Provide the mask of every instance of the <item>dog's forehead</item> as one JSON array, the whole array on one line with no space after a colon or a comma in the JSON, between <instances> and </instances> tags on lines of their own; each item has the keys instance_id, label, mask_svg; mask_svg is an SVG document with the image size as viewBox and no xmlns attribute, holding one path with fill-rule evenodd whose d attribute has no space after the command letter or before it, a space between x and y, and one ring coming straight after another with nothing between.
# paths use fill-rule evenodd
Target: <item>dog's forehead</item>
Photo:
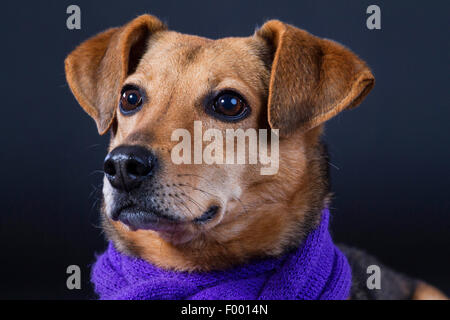
<instances>
[{"instance_id":1,"label":"dog's forehead","mask_svg":"<svg viewBox=\"0 0 450 320\"><path fill-rule=\"evenodd\" d=\"M198 72L211 78L223 74L230 73L243 78L263 72L265 67L262 59L264 48L262 41L253 37L237 38L239 37L225 38L214 40L197 36L183 34L171 31L165 31L159 33L150 39L147 48L147 50L141 61L140 66L143 71L151 71L157 69L159 72L168 71L181 74L187 70L197 70Z\"/></svg>"}]
</instances>

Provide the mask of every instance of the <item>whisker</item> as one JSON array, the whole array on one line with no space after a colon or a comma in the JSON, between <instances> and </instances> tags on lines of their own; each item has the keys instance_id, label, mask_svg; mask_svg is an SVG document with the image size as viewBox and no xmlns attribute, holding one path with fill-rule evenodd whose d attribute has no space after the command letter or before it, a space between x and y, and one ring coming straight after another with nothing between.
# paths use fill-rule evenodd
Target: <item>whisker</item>
<instances>
[{"instance_id":1,"label":"whisker","mask_svg":"<svg viewBox=\"0 0 450 320\"><path fill-rule=\"evenodd\" d=\"M198 202L193 199L193 198L186 194L184 192L182 189L175 185L174 186L183 193L181 193L181 196L184 196L188 200L192 202L202 211L204 211Z\"/></svg>"},{"instance_id":2,"label":"whisker","mask_svg":"<svg viewBox=\"0 0 450 320\"><path fill-rule=\"evenodd\" d=\"M91 176L95 174L104 174L104 171L102 170L95 170L88 175Z\"/></svg>"},{"instance_id":3,"label":"whisker","mask_svg":"<svg viewBox=\"0 0 450 320\"><path fill-rule=\"evenodd\" d=\"M100 229L101 230L101 234L104 234L104 231L102 227L100 227L102 226L94 223L91 223L91 226L97 229Z\"/></svg>"},{"instance_id":4,"label":"whisker","mask_svg":"<svg viewBox=\"0 0 450 320\"><path fill-rule=\"evenodd\" d=\"M191 197L185 194L184 197L188 200L195 204L199 209L199 210L203 212L204 210L205 212L206 208L203 208L202 210L202 208L198 202L196 201Z\"/></svg>"},{"instance_id":5,"label":"whisker","mask_svg":"<svg viewBox=\"0 0 450 320\"><path fill-rule=\"evenodd\" d=\"M94 210L94 209L97 205L100 199L101 198L96 198L94 202L91 207L91 211Z\"/></svg>"},{"instance_id":6,"label":"whisker","mask_svg":"<svg viewBox=\"0 0 450 320\"><path fill-rule=\"evenodd\" d=\"M216 198L220 198L216 195L206 191L193 186L189 184L179 184L179 186L186 186L198 191L199 191L214 197Z\"/></svg>"},{"instance_id":7,"label":"whisker","mask_svg":"<svg viewBox=\"0 0 450 320\"><path fill-rule=\"evenodd\" d=\"M178 177L188 176L192 176L200 178L207 182L211 187L211 182L206 178L202 176L195 174L177 174Z\"/></svg>"},{"instance_id":8,"label":"whisker","mask_svg":"<svg viewBox=\"0 0 450 320\"><path fill-rule=\"evenodd\" d=\"M338 170L340 170L340 168L329 161L326 162L333 167Z\"/></svg>"},{"instance_id":9,"label":"whisker","mask_svg":"<svg viewBox=\"0 0 450 320\"><path fill-rule=\"evenodd\" d=\"M245 214L248 215L248 213L247 209L243 204L240 198L238 197L234 197L234 199L238 201L244 210Z\"/></svg>"},{"instance_id":10,"label":"whisker","mask_svg":"<svg viewBox=\"0 0 450 320\"><path fill-rule=\"evenodd\" d=\"M88 198L89 199L95 195L96 192L97 194L98 190L95 186L91 186L93 187L93 189L89 195Z\"/></svg>"},{"instance_id":11,"label":"whisker","mask_svg":"<svg viewBox=\"0 0 450 320\"><path fill-rule=\"evenodd\" d=\"M182 205L190 212L191 216L191 217L195 217L195 216L189 208L180 200L176 198L172 198L174 199L180 203ZM177 206L180 210L181 208ZM181 211L183 211L182 209Z\"/></svg>"},{"instance_id":12,"label":"whisker","mask_svg":"<svg viewBox=\"0 0 450 320\"><path fill-rule=\"evenodd\" d=\"M87 149L91 149L101 146L101 144L95 144L88 146Z\"/></svg>"}]
</instances>

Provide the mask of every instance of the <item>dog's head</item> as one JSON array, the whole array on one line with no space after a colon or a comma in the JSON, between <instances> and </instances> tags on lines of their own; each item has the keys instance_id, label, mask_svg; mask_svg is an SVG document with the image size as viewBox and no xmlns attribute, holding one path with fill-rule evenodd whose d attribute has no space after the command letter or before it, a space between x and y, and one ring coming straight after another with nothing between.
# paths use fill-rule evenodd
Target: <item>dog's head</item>
<instances>
[{"instance_id":1,"label":"dog's head","mask_svg":"<svg viewBox=\"0 0 450 320\"><path fill-rule=\"evenodd\" d=\"M278 21L269 21L249 37L214 40L168 31L163 23L153 16L142 15L121 28L110 29L82 43L66 58L66 75L72 91L80 104L96 122L100 134L111 131L111 144L104 165L104 226L119 249L138 255L161 266L186 270L219 268L260 255L278 255L290 246L296 245L317 221L326 200L327 190L326 164L319 140L322 124L341 111L358 105L374 85L374 78L365 63L347 49L334 42L318 38L304 31ZM260 141L267 141L266 162L261 161L265 144ZM244 138L229 136L229 132L244 133ZM260 174L269 167L269 174ZM246 153L239 162L242 150Z\"/></svg>"}]
</instances>

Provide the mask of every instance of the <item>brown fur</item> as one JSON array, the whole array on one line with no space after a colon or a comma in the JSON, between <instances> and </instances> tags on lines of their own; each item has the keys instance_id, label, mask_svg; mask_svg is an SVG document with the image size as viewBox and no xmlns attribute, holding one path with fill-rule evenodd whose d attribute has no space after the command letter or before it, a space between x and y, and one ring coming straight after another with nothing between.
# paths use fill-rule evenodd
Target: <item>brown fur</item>
<instances>
[{"instance_id":1,"label":"brown fur","mask_svg":"<svg viewBox=\"0 0 450 320\"><path fill-rule=\"evenodd\" d=\"M366 64L350 51L337 43L315 37L304 31L278 21L269 21L252 36L245 38L227 38L214 40L167 31L164 25L155 17L143 15L121 28L111 29L84 42L66 58L67 80L78 102L96 122L100 133L105 133L112 125L111 150L120 145L140 145L152 149L156 154L161 165L150 191L165 208L176 208L169 213L184 221L191 221L212 205L218 205L221 211L213 220L201 225L185 222L168 229L131 231L120 222L114 222L108 216L108 208L114 200L114 192L105 178L104 195L103 224L109 237L121 251L141 257L161 267L178 270L207 270L225 268L259 256L276 256L300 244L304 237L318 222L321 210L328 200L327 166L320 142L323 123L344 109L355 107L373 87L374 78ZM223 131L227 128L280 128L280 161L278 175L264 176L259 174L260 165L174 165L170 159L170 152L176 143L170 140L173 129L184 128L192 133L194 120L203 120L204 129L213 127ZM237 123L224 123L206 114L202 107L203 99L212 91L232 87L244 96L252 109L250 116ZM142 109L132 116L123 116L117 109L120 91L124 84L135 84L145 89L148 99Z\"/></svg>"},{"instance_id":2,"label":"brown fur","mask_svg":"<svg viewBox=\"0 0 450 320\"><path fill-rule=\"evenodd\" d=\"M428 284L420 281L416 288L412 298L414 300L448 300L448 297L447 297L439 290L434 287Z\"/></svg>"},{"instance_id":3,"label":"brown fur","mask_svg":"<svg viewBox=\"0 0 450 320\"><path fill-rule=\"evenodd\" d=\"M272 76L270 81L268 107L269 111L269 122L273 127L281 128L282 132L289 133L296 130L306 131L324 122L343 110L357 106L372 88L374 84L374 77L364 62L355 56L351 51L332 41L317 38L304 31L278 21L269 21L256 33L267 40L276 50L272 68Z\"/></svg>"}]
</instances>

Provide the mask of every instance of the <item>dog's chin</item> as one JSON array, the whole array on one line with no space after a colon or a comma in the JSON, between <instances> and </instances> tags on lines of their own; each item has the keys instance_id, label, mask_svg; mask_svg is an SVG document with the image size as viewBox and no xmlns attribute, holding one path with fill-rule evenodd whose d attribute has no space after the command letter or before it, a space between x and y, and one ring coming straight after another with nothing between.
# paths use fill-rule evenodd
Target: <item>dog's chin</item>
<instances>
[{"instance_id":1,"label":"dog's chin","mask_svg":"<svg viewBox=\"0 0 450 320\"><path fill-rule=\"evenodd\" d=\"M190 220L174 216L156 211L157 210L146 209L136 206L127 206L116 210L111 214L111 219L115 221L119 221L128 227L131 231L144 230L150 230L157 231L162 234L170 233L172 236L176 233L185 233L190 230L192 231L197 226L202 226L214 220L220 211L218 206L212 206L200 216L194 219Z\"/></svg>"},{"instance_id":2,"label":"dog's chin","mask_svg":"<svg viewBox=\"0 0 450 320\"><path fill-rule=\"evenodd\" d=\"M174 217L169 215L165 215L161 213L154 210L141 208L137 206L128 206L123 208L116 210L111 214L111 219L115 221L119 221L128 227L131 231L142 230L167 231L173 231L180 227L185 222L179 218Z\"/></svg>"}]
</instances>

